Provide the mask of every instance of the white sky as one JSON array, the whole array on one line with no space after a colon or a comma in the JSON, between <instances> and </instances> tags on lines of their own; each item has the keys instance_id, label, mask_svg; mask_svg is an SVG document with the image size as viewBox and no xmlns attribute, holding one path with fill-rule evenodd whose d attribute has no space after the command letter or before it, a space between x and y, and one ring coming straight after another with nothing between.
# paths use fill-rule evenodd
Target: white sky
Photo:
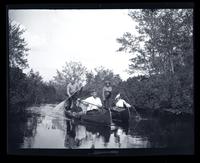
<instances>
[{"instance_id":1,"label":"white sky","mask_svg":"<svg viewBox=\"0 0 200 163\"><path fill-rule=\"evenodd\" d=\"M28 44L30 49L28 57L28 64L34 71L38 71L45 81L51 80L56 74L56 69L61 70L66 61L79 61L90 70L99 66L103 66L114 71L115 74L119 74L124 81L130 76L124 71L128 69L129 60L131 56L122 52L115 52L120 46L120 44L116 42L116 39L122 36L126 32L136 33L135 28L135 23L128 15L128 10L119 10L113 9L115 10L9 10L9 18L22 25L26 30L24 36Z\"/></svg>"}]
</instances>

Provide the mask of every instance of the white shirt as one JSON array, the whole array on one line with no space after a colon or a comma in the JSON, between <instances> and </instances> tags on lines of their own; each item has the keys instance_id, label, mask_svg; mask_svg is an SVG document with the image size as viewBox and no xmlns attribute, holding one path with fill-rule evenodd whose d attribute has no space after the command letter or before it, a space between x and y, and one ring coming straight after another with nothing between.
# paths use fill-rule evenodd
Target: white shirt
<instances>
[{"instance_id":1,"label":"white shirt","mask_svg":"<svg viewBox=\"0 0 200 163\"><path fill-rule=\"evenodd\" d=\"M125 101L126 100L120 99L116 102L116 106L119 107L124 107L124 104L126 107L130 107L132 106Z\"/></svg>"},{"instance_id":2,"label":"white shirt","mask_svg":"<svg viewBox=\"0 0 200 163\"><path fill-rule=\"evenodd\" d=\"M88 105L87 110L87 111L96 109L100 109L97 107L98 106L101 107L102 107L102 103L100 98L96 97L95 99L92 95L91 97L89 97L86 99L81 101L85 102L92 103ZM95 105L96 105L98 105L96 107ZM92 105L93 103L94 105Z\"/></svg>"}]
</instances>

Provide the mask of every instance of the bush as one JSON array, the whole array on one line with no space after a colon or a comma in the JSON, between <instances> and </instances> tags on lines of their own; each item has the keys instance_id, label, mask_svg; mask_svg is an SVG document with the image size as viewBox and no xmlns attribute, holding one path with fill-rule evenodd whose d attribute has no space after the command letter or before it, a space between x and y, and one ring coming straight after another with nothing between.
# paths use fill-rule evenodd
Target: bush
<instances>
[{"instance_id":1,"label":"bush","mask_svg":"<svg viewBox=\"0 0 200 163\"><path fill-rule=\"evenodd\" d=\"M127 97L131 104L139 107L153 109L177 109L181 111L190 110L192 110L193 102L192 90L194 90L189 86L188 85L189 81L186 81L187 84L183 83L181 83L180 76L174 76L155 75L150 77L143 80L142 80L137 77L129 78L125 83L124 81L121 87L121 92L123 92Z\"/></svg>"}]
</instances>

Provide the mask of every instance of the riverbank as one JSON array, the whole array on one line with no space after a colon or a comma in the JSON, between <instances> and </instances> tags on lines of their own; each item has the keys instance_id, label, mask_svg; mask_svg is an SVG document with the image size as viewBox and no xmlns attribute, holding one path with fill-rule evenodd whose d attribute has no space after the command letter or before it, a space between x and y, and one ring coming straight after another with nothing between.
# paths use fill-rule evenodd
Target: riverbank
<instances>
[{"instance_id":1,"label":"riverbank","mask_svg":"<svg viewBox=\"0 0 200 163\"><path fill-rule=\"evenodd\" d=\"M140 108L136 107L137 112L143 117L148 118L146 117L158 118L163 119L163 118L167 120L192 120L194 117L193 111L192 113L191 110L188 109L188 110L171 109L156 109L144 108Z\"/></svg>"}]
</instances>

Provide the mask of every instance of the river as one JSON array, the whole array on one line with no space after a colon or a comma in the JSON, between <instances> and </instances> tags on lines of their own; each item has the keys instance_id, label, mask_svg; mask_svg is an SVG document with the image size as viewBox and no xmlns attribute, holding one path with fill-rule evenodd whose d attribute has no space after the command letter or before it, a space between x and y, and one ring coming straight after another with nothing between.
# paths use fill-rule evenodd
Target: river
<instances>
[{"instance_id":1,"label":"river","mask_svg":"<svg viewBox=\"0 0 200 163\"><path fill-rule=\"evenodd\" d=\"M194 143L193 136L193 123L189 121L185 122L174 121L176 122L163 121L159 119L149 117L141 120L133 122L130 126L122 126L119 124L114 124L110 127L97 126L93 124L82 124L79 122L72 119L67 119L63 114L62 110L55 109L55 105L50 104L46 104L38 107L33 107L27 108L26 120L20 121L13 123L9 124L11 131L9 142L10 146L14 148L21 148L25 149L29 148L52 149L88 149L92 148L97 149L104 148L102 149L109 148L115 149L122 148L183 148L193 148Z\"/></svg>"}]
</instances>

